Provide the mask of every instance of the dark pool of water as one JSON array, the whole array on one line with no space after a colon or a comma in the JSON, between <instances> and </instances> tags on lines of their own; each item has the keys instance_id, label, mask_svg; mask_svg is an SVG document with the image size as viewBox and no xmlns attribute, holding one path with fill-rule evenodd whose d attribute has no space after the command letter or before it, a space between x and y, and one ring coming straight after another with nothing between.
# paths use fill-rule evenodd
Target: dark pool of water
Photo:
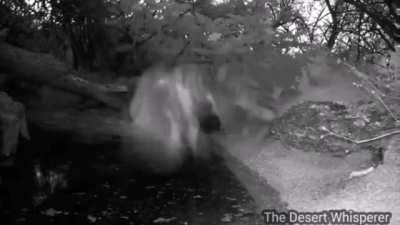
<instances>
[{"instance_id":1,"label":"dark pool of water","mask_svg":"<svg viewBox=\"0 0 400 225\"><path fill-rule=\"evenodd\" d=\"M224 165L221 160L216 157L209 161L187 166L176 174L162 175L156 175L137 170L131 165L122 162L119 152L120 147L118 143L84 144L73 139L71 134L45 131L31 126L32 141L22 142L19 148L15 166L10 168L0 168L1 182L0 210L1 224L159 224L260 224L260 218L254 208L254 202L248 193L228 169Z\"/></svg>"}]
</instances>

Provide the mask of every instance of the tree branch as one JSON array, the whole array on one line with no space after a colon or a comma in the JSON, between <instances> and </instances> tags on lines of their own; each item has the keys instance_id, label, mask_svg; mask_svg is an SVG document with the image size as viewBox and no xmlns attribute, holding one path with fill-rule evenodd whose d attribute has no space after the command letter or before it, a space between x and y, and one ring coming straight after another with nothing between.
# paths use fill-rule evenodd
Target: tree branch
<instances>
[{"instance_id":1,"label":"tree branch","mask_svg":"<svg viewBox=\"0 0 400 225\"><path fill-rule=\"evenodd\" d=\"M368 7L367 4L356 0L343 0L346 2L354 6L361 11L365 13L370 17L381 27L382 27L383 31L388 35L395 41L400 43L400 27L396 26L395 22L399 22L400 20L399 16L396 15L398 14L392 15L395 19L395 21L391 20L389 15L385 15L381 13L376 12Z\"/></svg>"}]
</instances>

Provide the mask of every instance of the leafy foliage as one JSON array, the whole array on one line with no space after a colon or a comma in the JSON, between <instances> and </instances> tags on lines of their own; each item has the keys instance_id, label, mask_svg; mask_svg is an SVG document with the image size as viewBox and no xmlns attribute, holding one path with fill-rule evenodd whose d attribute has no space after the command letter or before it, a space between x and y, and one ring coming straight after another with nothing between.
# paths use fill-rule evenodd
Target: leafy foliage
<instances>
[{"instance_id":1,"label":"leafy foliage","mask_svg":"<svg viewBox=\"0 0 400 225\"><path fill-rule=\"evenodd\" d=\"M251 1L233 0L223 1L218 4L214 1L148 0L123 0L119 1L91 0L86 1L70 0L59 1L51 0L42 0L26 1L0 1L1 19L1 27L10 29L8 41L35 51L48 52L70 62L75 69L110 71L123 76L139 75L149 66L162 61L172 64L186 62L206 65L212 74L216 74L220 66L229 65L229 76L239 77L243 75L260 84L260 87L270 90L275 86L282 88L289 88L295 85L302 68L307 61L307 52L325 45L345 57L360 59L364 56L378 51L383 48L383 43L389 43L379 32L387 32L370 12L371 6L364 2L364 8L352 1L325 2L282 0L267 0ZM391 7L389 11L380 2L378 9L390 16L390 20L393 24L397 18Z\"/></svg>"}]
</instances>

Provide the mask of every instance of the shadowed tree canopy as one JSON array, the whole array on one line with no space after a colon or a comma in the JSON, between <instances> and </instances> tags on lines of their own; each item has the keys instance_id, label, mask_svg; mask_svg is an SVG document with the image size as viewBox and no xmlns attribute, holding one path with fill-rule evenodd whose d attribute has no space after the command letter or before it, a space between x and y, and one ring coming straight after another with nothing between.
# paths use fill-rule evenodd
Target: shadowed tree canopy
<instances>
[{"instance_id":1,"label":"shadowed tree canopy","mask_svg":"<svg viewBox=\"0 0 400 225\"><path fill-rule=\"evenodd\" d=\"M309 56L314 54L314 50L326 47L338 55L350 60L366 60L372 54L384 53L388 49L393 49L399 39L399 4L391 1L370 0L366 1L346 0L305 1L283 0L210 0L202 1L180 0L123 0L119 1L91 0L84 1L74 0L57 1L53 0L1 0L0 5L0 28L3 41L32 52L49 54L53 57L50 61L59 60L53 66L61 65L79 76L96 80L114 80L119 77L130 77L140 75L147 67L160 62L174 64L186 62L205 65L212 74L216 75L219 68L224 65L229 65L230 76L237 77L247 74L249 80L256 79L266 90L281 89L289 89L296 87L304 66L309 60ZM11 74L16 73L27 75L30 71L22 71L23 67L13 69L11 65L18 65L18 62L4 64L2 69ZM2 52L6 61L17 60ZM55 72L61 70L53 68ZM106 98L101 97L103 103Z\"/></svg>"},{"instance_id":2,"label":"shadowed tree canopy","mask_svg":"<svg viewBox=\"0 0 400 225\"><path fill-rule=\"evenodd\" d=\"M301 43L303 49L307 49L311 46L320 45L324 46L336 53L343 56L348 59L356 60L360 60L364 57L372 54L383 53L388 49L395 50L395 46L399 41L399 4L394 1L375 1L377 0L365 1L327 0L321 1L300 1L284 0L282 1L269 1L268 5L273 16L274 26L282 36L288 37Z\"/></svg>"}]
</instances>

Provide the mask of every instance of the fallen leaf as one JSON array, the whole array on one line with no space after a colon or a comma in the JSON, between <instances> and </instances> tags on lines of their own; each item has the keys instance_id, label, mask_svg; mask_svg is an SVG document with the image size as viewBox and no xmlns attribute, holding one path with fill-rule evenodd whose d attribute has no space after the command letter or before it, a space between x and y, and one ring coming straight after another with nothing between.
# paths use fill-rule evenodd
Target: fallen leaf
<instances>
[{"instance_id":1,"label":"fallen leaf","mask_svg":"<svg viewBox=\"0 0 400 225\"><path fill-rule=\"evenodd\" d=\"M153 223L169 223L177 219L175 218L177 217L166 218L160 217L158 218L154 220L153 219Z\"/></svg>"},{"instance_id":2,"label":"fallen leaf","mask_svg":"<svg viewBox=\"0 0 400 225\"><path fill-rule=\"evenodd\" d=\"M42 212L42 214L48 216L52 217L57 215L61 213L61 211L53 209L54 208L50 208Z\"/></svg>"},{"instance_id":3,"label":"fallen leaf","mask_svg":"<svg viewBox=\"0 0 400 225\"><path fill-rule=\"evenodd\" d=\"M90 222L95 223L97 220L97 218L91 215L88 215L87 218Z\"/></svg>"}]
</instances>

